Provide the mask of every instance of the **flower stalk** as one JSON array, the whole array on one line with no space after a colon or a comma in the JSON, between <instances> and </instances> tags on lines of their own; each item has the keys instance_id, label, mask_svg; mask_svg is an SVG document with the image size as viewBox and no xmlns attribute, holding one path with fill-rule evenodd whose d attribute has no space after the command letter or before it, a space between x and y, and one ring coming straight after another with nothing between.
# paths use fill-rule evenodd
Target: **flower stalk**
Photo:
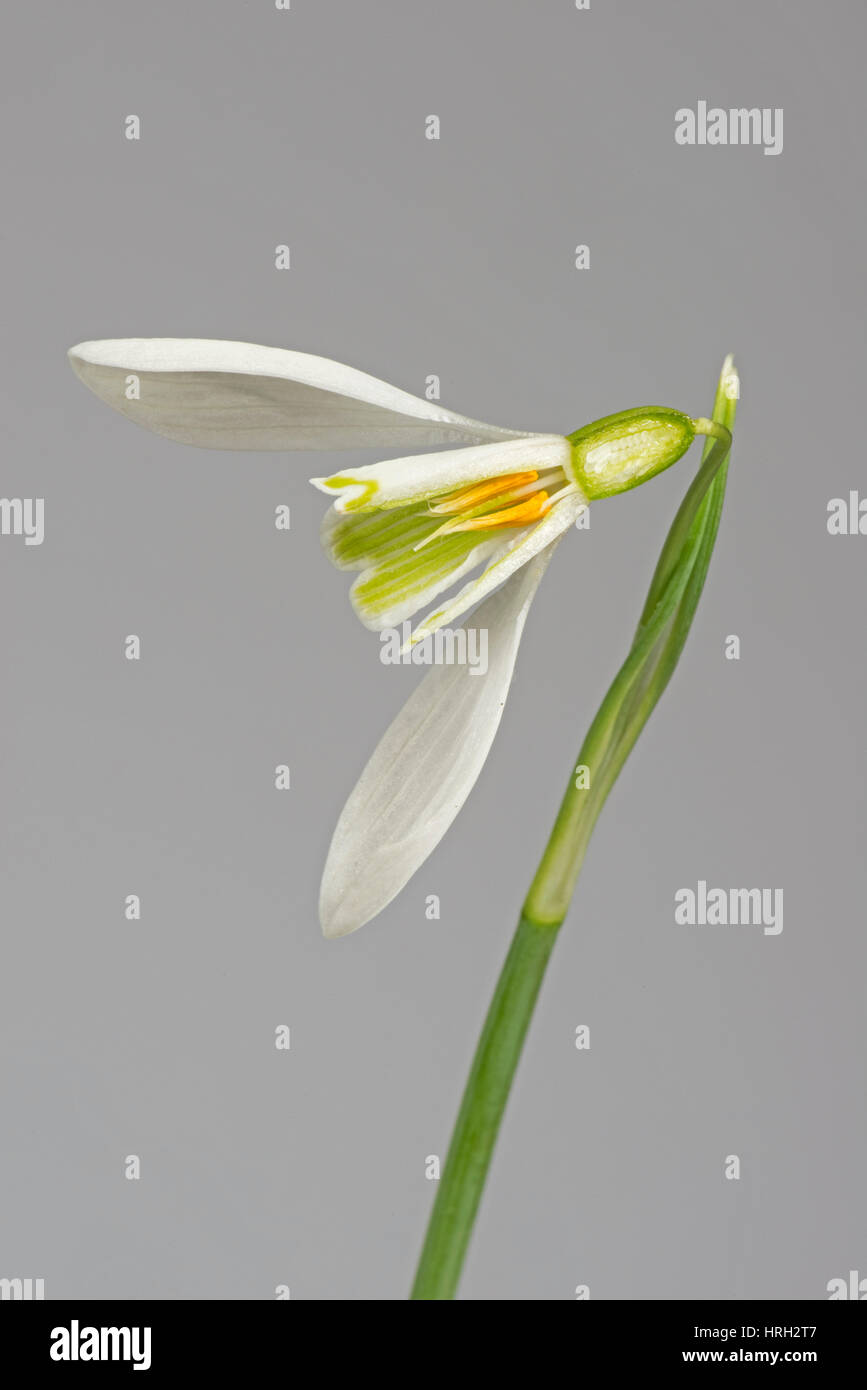
<instances>
[{"instance_id":1,"label":"flower stalk","mask_svg":"<svg viewBox=\"0 0 867 1390\"><path fill-rule=\"evenodd\" d=\"M589 779L571 774L552 832L532 883L485 1021L455 1126L411 1294L411 1300L451 1300L455 1296L501 1122L550 955L571 900L593 828L616 778L676 667L701 594L719 526L737 398L735 369L727 358L720 377L711 420L687 421L693 433L681 423L687 416L672 421L672 431L682 431L674 446L680 457L696 432L707 436L702 463L678 511L660 555L631 648L600 707L578 754L577 766L588 769ZM640 481L672 463L671 439L654 456L654 440L649 440L651 460Z\"/></svg>"}]
</instances>

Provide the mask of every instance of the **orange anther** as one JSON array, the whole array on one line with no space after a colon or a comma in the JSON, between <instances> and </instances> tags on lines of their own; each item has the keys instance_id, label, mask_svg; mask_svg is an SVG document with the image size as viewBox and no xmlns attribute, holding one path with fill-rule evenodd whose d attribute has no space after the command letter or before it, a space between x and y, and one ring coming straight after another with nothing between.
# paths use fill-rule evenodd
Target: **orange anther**
<instances>
[{"instance_id":1,"label":"orange anther","mask_svg":"<svg viewBox=\"0 0 867 1390\"><path fill-rule=\"evenodd\" d=\"M443 529L450 532L495 529L503 527L521 527L538 519L547 509L548 493L541 489L515 505L478 517L465 519L457 518L447 523Z\"/></svg>"},{"instance_id":2,"label":"orange anther","mask_svg":"<svg viewBox=\"0 0 867 1390\"><path fill-rule=\"evenodd\" d=\"M471 509L504 493L536 481L538 477L537 471L526 471L499 476L458 491L431 505L429 509L434 515L449 515Z\"/></svg>"}]
</instances>

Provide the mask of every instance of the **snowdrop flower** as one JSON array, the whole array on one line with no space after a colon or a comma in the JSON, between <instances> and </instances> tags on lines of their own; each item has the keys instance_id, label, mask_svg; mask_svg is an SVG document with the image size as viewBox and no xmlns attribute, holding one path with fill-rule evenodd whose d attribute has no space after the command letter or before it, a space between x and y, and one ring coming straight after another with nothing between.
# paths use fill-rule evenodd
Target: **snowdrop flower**
<instances>
[{"instance_id":1,"label":"snowdrop flower","mask_svg":"<svg viewBox=\"0 0 867 1390\"><path fill-rule=\"evenodd\" d=\"M473 610L472 625L488 633L488 670L477 680L465 665L435 665L420 683L374 751L338 821L325 865L319 912L326 937L339 937L359 928L388 904L431 853L460 810L482 769L502 716L527 612L553 550L591 501L632 488L677 461L697 434L716 433L714 423L665 408L632 409L596 422L570 435L520 433L461 416L340 363L299 352L217 340L125 339L81 343L69 351L73 370L101 399L134 421L174 440L209 448L270 451L447 445L451 448L384 461L311 480L333 500L322 527L323 546L335 566L359 572L350 595L359 618L371 629L391 628L418 617L409 642L413 645Z\"/></svg>"}]
</instances>

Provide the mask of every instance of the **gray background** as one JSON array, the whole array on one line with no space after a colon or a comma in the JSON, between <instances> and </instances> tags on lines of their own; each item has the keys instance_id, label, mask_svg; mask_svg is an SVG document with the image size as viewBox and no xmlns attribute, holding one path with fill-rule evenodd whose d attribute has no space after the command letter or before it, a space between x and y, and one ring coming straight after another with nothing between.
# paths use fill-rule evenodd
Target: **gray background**
<instances>
[{"instance_id":1,"label":"gray background","mask_svg":"<svg viewBox=\"0 0 867 1390\"><path fill-rule=\"evenodd\" d=\"M361 455L287 457L195 451L141 432L86 393L66 366L65 348L87 337L174 335L246 339L334 356L418 393L436 372L446 406L517 428L566 431L612 410L654 401L706 413L723 352L736 351L744 384L727 507L705 597L681 667L607 806L551 968L501 1138L461 1291L465 1299L571 1299L579 1282L596 1298L824 1298L827 1280L867 1265L864 1200L864 539L826 534L826 501L863 483L863 5L784 0L557 2L296 0L287 14L261 1L96 2L7 10L3 81L5 334L3 495L46 497L45 545L1 538L3 906L0 1276L44 1277L47 1297L265 1298L396 1299L405 1297L435 1187L423 1177L425 1155L443 1154L482 1014L579 740L628 643L657 550L695 463L593 510L591 528L561 545L531 613L509 706L486 771L450 835L388 912L353 937L326 944L316 921L317 882L333 823L361 765L418 674L384 665L317 544L323 501L305 479ZM697 882L785 889L785 931L675 927L673 894ZM674 109L708 103L785 108L785 151L675 146ZM273 507L291 503L292 532L273 530ZM142 895L143 921L124 921L125 894ZM292 792L273 790L273 767L291 764ZM141 635L141 663L123 659L123 638ZM291 245L292 270L274 270L274 246ZM723 1180L728 1153L741 1155L742 1181ZM572 268L577 242L591 245L590 271ZM141 1181L124 1180L126 1154L142 1156ZM291 1052L273 1049L279 1023L292 1026ZM727 634L741 636L741 662L722 657ZM142 118L141 142L123 139L128 113ZM443 919L425 921L424 895L436 892ZM591 1025L591 1051L574 1050L577 1024ZM423 139L430 113L443 122L439 144Z\"/></svg>"}]
</instances>

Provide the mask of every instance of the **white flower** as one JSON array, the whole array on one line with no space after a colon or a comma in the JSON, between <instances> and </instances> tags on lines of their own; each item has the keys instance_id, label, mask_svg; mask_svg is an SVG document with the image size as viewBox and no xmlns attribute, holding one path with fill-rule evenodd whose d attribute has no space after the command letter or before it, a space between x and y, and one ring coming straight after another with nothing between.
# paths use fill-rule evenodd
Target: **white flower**
<instances>
[{"instance_id":1,"label":"white flower","mask_svg":"<svg viewBox=\"0 0 867 1390\"><path fill-rule=\"evenodd\" d=\"M210 448L271 451L438 445L465 446L368 465L311 481L335 500L323 520L322 543L335 566L360 572L350 592L357 615L371 629L393 628L440 600L415 626L410 641L416 643L485 600L472 616L473 626L488 632L488 671L476 680L466 665L435 666L424 678L378 745L340 816L321 881L320 915L325 936L338 937L359 928L389 903L441 840L477 780L501 720L527 611L555 546L591 500L634 486L676 460L706 423L663 409L627 411L570 435L518 433L463 417L344 365L305 353L215 340L129 339L82 343L69 351L73 370L100 398L138 423L175 440Z\"/></svg>"}]
</instances>

